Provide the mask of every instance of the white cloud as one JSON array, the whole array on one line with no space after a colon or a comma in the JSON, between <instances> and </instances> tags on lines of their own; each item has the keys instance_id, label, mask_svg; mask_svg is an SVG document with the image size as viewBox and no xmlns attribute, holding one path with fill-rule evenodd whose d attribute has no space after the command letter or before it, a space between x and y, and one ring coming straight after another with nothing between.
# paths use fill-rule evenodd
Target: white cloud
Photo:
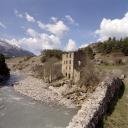
<instances>
[{"instance_id":1,"label":"white cloud","mask_svg":"<svg viewBox=\"0 0 128 128\"><path fill-rule=\"evenodd\" d=\"M63 34L69 30L69 28L65 25L63 21L59 21L54 24L48 24L46 25L46 29L50 32L58 36L62 36Z\"/></svg>"},{"instance_id":2,"label":"white cloud","mask_svg":"<svg viewBox=\"0 0 128 128\"><path fill-rule=\"evenodd\" d=\"M85 43L87 44L83 44L78 48L83 48L87 47L90 43Z\"/></svg>"},{"instance_id":3,"label":"white cloud","mask_svg":"<svg viewBox=\"0 0 128 128\"><path fill-rule=\"evenodd\" d=\"M65 17L71 24L75 23L75 21L70 15L66 15Z\"/></svg>"},{"instance_id":4,"label":"white cloud","mask_svg":"<svg viewBox=\"0 0 128 128\"><path fill-rule=\"evenodd\" d=\"M119 19L109 19L103 18L102 22L101 20L100 28L98 30L97 29L95 33L98 35L99 35L99 40L105 40L109 38L110 37L116 37L117 39L127 37L128 35L128 11L124 16L123 18Z\"/></svg>"},{"instance_id":5,"label":"white cloud","mask_svg":"<svg viewBox=\"0 0 128 128\"><path fill-rule=\"evenodd\" d=\"M28 28L26 32L26 34L32 37L38 37L39 33L34 30L35 29Z\"/></svg>"},{"instance_id":6,"label":"white cloud","mask_svg":"<svg viewBox=\"0 0 128 128\"><path fill-rule=\"evenodd\" d=\"M29 22L35 22L35 18L31 16L26 12L25 15L26 20Z\"/></svg>"},{"instance_id":7,"label":"white cloud","mask_svg":"<svg viewBox=\"0 0 128 128\"><path fill-rule=\"evenodd\" d=\"M42 28L40 29L45 29L46 28L45 24L40 21L37 21L38 27Z\"/></svg>"},{"instance_id":8,"label":"white cloud","mask_svg":"<svg viewBox=\"0 0 128 128\"><path fill-rule=\"evenodd\" d=\"M42 43L43 41L42 45L42 49L55 49L58 48L56 49L60 48L60 39L57 37L53 35L49 35L44 33L40 35L41 39Z\"/></svg>"},{"instance_id":9,"label":"white cloud","mask_svg":"<svg viewBox=\"0 0 128 128\"><path fill-rule=\"evenodd\" d=\"M26 13L22 15L28 22L32 22L36 24L40 28L45 31L47 32L45 33L40 33L31 28L28 28L26 31L27 38L22 38L18 40L13 39L10 41L11 43L30 51L36 53L34 54L39 54L41 50L46 49L56 49L61 48L61 40L65 33L69 31L70 28L66 25L66 21L67 19L70 23L74 23L75 22L72 17L68 15L64 17L66 18L62 20L60 20L56 17L51 17L52 22L47 23L41 22L42 21L35 19L33 16L29 15L26 11ZM69 41L66 47L66 50L70 51L71 50L75 50L77 49L75 41L74 41L71 39L69 39ZM16 10L15 9L15 13L19 18L18 14L20 13Z\"/></svg>"},{"instance_id":10,"label":"white cloud","mask_svg":"<svg viewBox=\"0 0 128 128\"><path fill-rule=\"evenodd\" d=\"M21 47L34 53L38 55L39 53L40 55L40 51L42 51L44 49L58 49L60 48L60 44L61 44L60 40L57 36L53 35L49 35L45 33L39 33L34 30L30 28L25 32L30 36L27 38L23 38L18 40L14 39L7 41L11 43L10 44L20 47Z\"/></svg>"},{"instance_id":11,"label":"white cloud","mask_svg":"<svg viewBox=\"0 0 128 128\"><path fill-rule=\"evenodd\" d=\"M36 21L35 18L26 12L24 13L26 14L23 14L19 13L19 11L15 9L14 12L15 15L20 18L24 18L29 22L35 22Z\"/></svg>"},{"instance_id":12,"label":"white cloud","mask_svg":"<svg viewBox=\"0 0 128 128\"><path fill-rule=\"evenodd\" d=\"M74 40L70 39L69 40L66 46L65 50L68 51L75 51L77 49L76 42Z\"/></svg>"},{"instance_id":13,"label":"white cloud","mask_svg":"<svg viewBox=\"0 0 128 128\"><path fill-rule=\"evenodd\" d=\"M70 24L78 26L79 25L70 15L66 15L65 18Z\"/></svg>"},{"instance_id":14,"label":"white cloud","mask_svg":"<svg viewBox=\"0 0 128 128\"><path fill-rule=\"evenodd\" d=\"M0 27L4 28L4 29L8 28L1 22L0 23Z\"/></svg>"},{"instance_id":15,"label":"white cloud","mask_svg":"<svg viewBox=\"0 0 128 128\"><path fill-rule=\"evenodd\" d=\"M64 22L65 21L59 20L57 20L59 19L55 17L51 17L51 20L54 22L50 23L44 23L38 20L37 20L32 16L26 12L25 15L20 14L17 10L14 10L15 15L21 18L25 18L28 22L33 22L34 23L35 22L38 26L39 27L44 30L53 34L59 37L62 37L65 33L66 32L70 29L69 28ZM72 20L70 16L67 16L70 20L71 23L71 19L73 23L73 18Z\"/></svg>"},{"instance_id":16,"label":"white cloud","mask_svg":"<svg viewBox=\"0 0 128 128\"><path fill-rule=\"evenodd\" d=\"M23 18L23 15L18 12L18 10L14 10L14 13L17 17L22 18Z\"/></svg>"},{"instance_id":17,"label":"white cloud","mask_svg":"<svg viewBox=\"0 0 128 128\"><path fill-rule=\"evenodd\" d=\"M62 37L64 33L68 31L69 29L64 23L63 21L59 20L60 21L55 22L57 23L45 24L40 21L37 21L37 23L40 28L52 33L53 34L54 34L59 37Z\"/></svg>"},{"instance_id":18,"label":"white cloud","mask_svg":"<svg viewBox=\"0 0 128 128\"><path fill-rule=\"evenodd\" d=\"M51 17L51 19L53 22L57 22L58 18L56 17Z\"/></svg>"}]
</instances>

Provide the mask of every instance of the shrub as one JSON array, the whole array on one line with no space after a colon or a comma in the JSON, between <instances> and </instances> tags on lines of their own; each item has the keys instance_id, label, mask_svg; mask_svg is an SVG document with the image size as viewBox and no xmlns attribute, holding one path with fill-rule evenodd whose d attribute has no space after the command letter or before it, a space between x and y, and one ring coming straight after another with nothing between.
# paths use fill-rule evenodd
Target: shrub
<instances>
[{"instance_id":1,"label":"shrub","mask_svg":"<svg viewBox=\"0 0 128 128\"><path fill-rule=\"evenodd\" d=\"M47 61L47 59L52 58L50 57L54 57L58 59L59 60L63 59L62 58L62 53L64 53L60 50L53 49L55 50L46 50L42 51L41 56L42 54L41 59L42 64L43 63Z\"/></svg>"},{"instance_id":2,"label":"shrub","mask_svg":"<svg viewBox=\"0 0 128 128\"><path fill-rule=\"evenodd\" d=\"M86 57L90 59L94 59L94 53L91 47L90 46L86 47L78 50L82 50L85 54Z\"/></svg>"},{"instance_id":3,"label":"shrub","mask_svg":"<svg viewBox=\"0 0 128 128\"><path fill-rule=\"evenodd\" d=\"M42 56L40 60L41 60L42 63L46 62L46 57L44 56Z\"/></svg>"},{"instance_id":4,"label":"shrub","mask_svg":"<svg viewBox=\"0 0 128 128\"><path fill-rule=\"evenodd\" d=\"M5 58L4 55L0 54L0 75L3 76L11 74L9 73L10 71L7 66L5 62Z\"/></svg>"},{"instance_id":5,"label":"shrub","mask_svg":"<svg viewBox=\"0 0 128 128\"><path fill-rule=\"evenodd\" d=\"M81 86L90 87L95 87L95 85L97 85L99 81L99 79L96 71L95 70L95 69L92 63L89 62L86 66L82 68L81 75L81 77L79 83Z\"/></svg>"},{"instance_id":6,"label":"shrub","mask_svg":"<svg viewBox=\"0 0 128 128\"><path fill-rule=\"evenodd\" d=\"M87 56L91 59L94 59L94 54L92 48L88 46L88 47L85 48L85 52Z\"/></svg>"}]
</instances>

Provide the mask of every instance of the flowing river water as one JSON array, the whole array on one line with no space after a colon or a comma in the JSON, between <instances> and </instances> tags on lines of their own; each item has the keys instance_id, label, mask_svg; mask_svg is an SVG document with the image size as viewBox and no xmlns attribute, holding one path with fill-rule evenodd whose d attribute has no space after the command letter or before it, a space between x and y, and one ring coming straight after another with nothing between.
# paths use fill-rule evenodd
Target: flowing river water
<instances>
[{"instance_id":1,"label":"flowing river water","mask_svg":"<svg viewBox=\"0 0 128 128\"><path fill-rule=\"evenodd\" d=\"M19 79L23 79L23 76L21 75L16 74L12 74L9 81L6 83L2 83L5 85L7 85L0 88L0 128L65 128L68 124L74 115L76 114L76 110L72 109L69 109L62 106L55 106L37 102L30 98L22 95L16 92L15 91L12 86L9 86L15 82L21 80Z\"/></svg>"}]
</instances>

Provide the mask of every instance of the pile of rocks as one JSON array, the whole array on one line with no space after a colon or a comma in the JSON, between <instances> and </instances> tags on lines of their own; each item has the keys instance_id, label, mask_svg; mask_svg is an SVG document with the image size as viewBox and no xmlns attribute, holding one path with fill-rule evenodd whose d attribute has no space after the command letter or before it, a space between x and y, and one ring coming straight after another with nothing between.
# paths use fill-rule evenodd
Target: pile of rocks
<instances>
[{"instance_id":1,"label":"pile of rocks","mask_svg":"<svg viewBox=\"0 0 128 128\"><path fill-rule=\"evenodd\" d=\"M99 85L96 89L83 104L81 108L78 112L77 115L74 116L72 120L66 128L95 128L99 120L101 120L104 115L105 115L107 110L109 106L113 101L114 99L118 94L120 90L121 86L123 86L123 82L118 78L113 77L109 77L99 84Z\"/></svg>"},{"instance_id":2,"label":"pile of rocks","mask_svg":"<svg viewBox=\"0 0 128 128\"><path fill-rule=\"evenodd\" d=\"M30 97L31 97L36 100L45 102L55 104L65 105L65 106L70 108L74 108L75 106L71 101L71 100L65 98L61 95L61 91L59 94L59 90L55 89L53 88L55 87L50 86L47 84L43 82L43 80L36 78L35 78L31 76L27 76L26 78L20 81L16 84L14 85L14 89L19 92Z\"/></svg>"}]
</instances>

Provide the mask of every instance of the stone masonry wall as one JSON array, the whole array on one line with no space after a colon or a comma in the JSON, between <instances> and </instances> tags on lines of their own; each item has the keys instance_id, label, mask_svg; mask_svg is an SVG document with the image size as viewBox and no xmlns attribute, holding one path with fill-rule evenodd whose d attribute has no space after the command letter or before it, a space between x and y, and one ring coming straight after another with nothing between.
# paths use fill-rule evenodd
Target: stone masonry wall
<instances>
[{"instance_id":1,"label":"stone masonry wall","mask_svg":"<svg viewBox=\"0 0 128 128\"><path fill-rule=\"evenodd\" d=\"M72 120L66 128L95 128L99 120L101 120L106 113L107 110L109 106L113 102L115 97L119 94L121 87L122 85L123 87L123 82L118 78L112 77L108 77L102 82L101 82L94 92L94 93L89 96L88 100L84 103L83 104L81 108L78 112L73 118Z\"/></svg>"}]
</instances>

